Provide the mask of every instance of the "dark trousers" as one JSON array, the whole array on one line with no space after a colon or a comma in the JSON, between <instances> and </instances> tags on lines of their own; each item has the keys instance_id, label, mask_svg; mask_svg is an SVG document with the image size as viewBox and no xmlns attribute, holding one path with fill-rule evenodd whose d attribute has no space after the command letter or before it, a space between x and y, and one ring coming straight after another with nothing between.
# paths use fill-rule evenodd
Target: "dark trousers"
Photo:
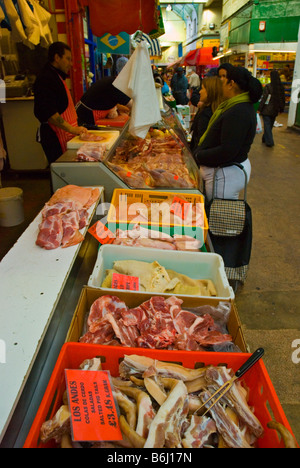
<instances>
[{"instance_id":1,"label":"dark trousers","mask_svg":"<svg viewBox=\"0 0 300 468\"><path fill-rule=\"evenodd\" d=\"M262 115L263 120L264 124L264 131L263 135L262 140L267 146L274 146L274 142L273 135L272 131L276 117L277 116L272 116Z\"/></svg>"},{"instance_id":2,"label":"dark trousers","mask_svg":"<svg viewBox=\"0 0 300 468\"><path fill-rule=\"evenodd\" d=\"M37 135L37 142L41 143L44 152L48 161L49 165L57 160L63 153L59 140L56 134L52 129L47 123L42 123L39 130L39 135Z\"/></svg>"},{"instance_id":3,"label":"dark trousers","mask_svg":"<svg viewBox=\"0 0 300 468\"><path fill-rule=\"evenodd\" d=\"M189 98L188 100L186 93L179 91L175 91L172 93L177 105L185 105L189 102Z\"/></svg>"}]
</instances>

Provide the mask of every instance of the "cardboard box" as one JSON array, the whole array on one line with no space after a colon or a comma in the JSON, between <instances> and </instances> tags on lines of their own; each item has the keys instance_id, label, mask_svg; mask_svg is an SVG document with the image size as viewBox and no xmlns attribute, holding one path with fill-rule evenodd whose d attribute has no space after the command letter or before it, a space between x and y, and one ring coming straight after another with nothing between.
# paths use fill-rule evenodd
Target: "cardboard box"
<instances>
[{"instance_id":1,"label":"cardboard box","mask_svg":"<svg viewBox=\"0 0 300 468\"><path fill-rule=\"evenodd\" d=\"M107 294L107 292L85 286L82 291L66 338L66 342L78 342L80 338L84 333L84 329L88 314L91 306L96 299ZM236 344L242 352L247 352L247 346L243 334L242 327L234 301L230 299L231 307L231 312L227 326L229 334L232 336L234 344ZM153 294L140 293L132 294L131 292L115 291L113 295L115 295L125 302L128 307L133 308L138 306L153 297ZM221 302L219 299L211 298L189 297L175 296L183 300L182 308L191 308L206 305L216 306ZM168 296L162 294L161 296L167 298Z\"/></svg>"}]
</instances>

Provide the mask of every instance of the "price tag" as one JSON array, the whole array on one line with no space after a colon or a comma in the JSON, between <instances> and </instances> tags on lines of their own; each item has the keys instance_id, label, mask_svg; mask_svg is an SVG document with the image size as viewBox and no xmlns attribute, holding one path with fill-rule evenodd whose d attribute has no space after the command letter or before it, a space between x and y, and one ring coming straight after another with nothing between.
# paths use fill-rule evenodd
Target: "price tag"
<instances>
[{"instance_id":1,"label":"price tag","mask_svg":"<svg viewBox=\"0 0 300 468\"><path fill-rule=\"evenodd\" d=\"M170 213L171 212L180 217L183 219L187 218L188 215L191 208L192 208L192 204L191 203L176 196L173 199L170 209Z\"/></svg>"},{"instance_id":2,"label":"price tag","mask_svg":"<svg viewBox=\"0 0 300 468\"><path fill-rule=\"evenodd\" d=\"M87 231L92 235L102 244L110 244L114 242L115 238L114 234L100 221L98 221Z\"/></svg>"},{"instance_id":3,"label":"price tag","mask_svg":"<svg viewBox=\"0 0 300 468\"><path fill-rule=\"evenodd\" d=\"M71 419L72 435L73 441L88 441L92 442L97 441L106 441L121 440L123 439L119 425L118 412L118 407L114 399L111 385L109 372L105 371L86 371L74 369L66 369L65 373Z\"/></svg>"},{"instance_id":4,"label":"price tag","mask_svg":"<svg viewBox=\"0 0 300 468\"><path fill-rule=\"evenodd\" d=\"M113 273L112 278L112 288L114 289L127 290L135 291L139 291L139 278L137 277L125 275L117 273Z\"/></svg>"}]
</instances>

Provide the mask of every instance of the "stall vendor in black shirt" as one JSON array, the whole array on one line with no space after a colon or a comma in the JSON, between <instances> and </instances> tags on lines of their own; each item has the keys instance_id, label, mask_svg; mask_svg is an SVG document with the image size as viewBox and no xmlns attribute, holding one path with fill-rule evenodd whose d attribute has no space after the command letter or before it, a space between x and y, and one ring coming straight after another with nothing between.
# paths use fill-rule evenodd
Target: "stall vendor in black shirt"
<instances>
[{"instance_id":1,"label":"stall vendor in black shirt","mask_svg":"<svg viewBox=\"0 0 300 468\"><path fill-rule=\"evenodd\" d=\"M41 124L38 134L38 141L40 141L47 158L50 164L60 157L66 150L68 141L75 136L87 131L84 127L78 126L76 110L69 90L65 82L72 65L71 51L69 46L61 42L55 42L49 47L48 56L48 62L36 79L34 86L34 114Z\"/></svg>"},{"instance_id":2,"label":"stall vendor in black shirt","mask_svg":"<svg viewBox=\"0 0 300 468\"><path fill-rule=\"evenodd\" d=\"M113 84L115 77L105 77L92 84L82 97L76 106L78 120L81 125L95 125L97 120L101 118L105 118L114 107L118 105L131 107L131 99L126 95L115 87Z\"/></svg>"}]
</instances>

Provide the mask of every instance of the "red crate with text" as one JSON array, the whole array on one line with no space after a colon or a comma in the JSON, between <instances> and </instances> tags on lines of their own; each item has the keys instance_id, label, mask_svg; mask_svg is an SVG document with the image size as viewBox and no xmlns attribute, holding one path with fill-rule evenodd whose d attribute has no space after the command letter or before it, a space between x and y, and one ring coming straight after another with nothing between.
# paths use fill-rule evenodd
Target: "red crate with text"
<instances>
[{"instance_id":1,"label":"red crate with text","mask_svg":"<svg viewBox=\"0 0 300 468\"><path fill-rule=\"evenodd\" d=\"M208 365L224 365L236 372L251 355L247 353L212 353L171 351L146 349L116 347L74 343L65 343L62 348L42 401L24 445L24 448L56 448L55 442L51 442L45 445L41 443L39 436L42 424L54 416L62 404L64 392L66 388L65 377L65 369L77 369L84 360L100 356L103 370L109 370L113 377L119 376L119 365L125 355L136 354L167 362L174 362L189 368L195 368ZM267 427L268 421L275 420L283 425L292 433L291 429L280 403L262 359L261 359L242 377L249 390L249 403L253 408L256 416L264 427L265 432L263 437L258 440L258 448L283 448L283 441L278 436L276 431Z\"/></svg>"}]
</instances>

